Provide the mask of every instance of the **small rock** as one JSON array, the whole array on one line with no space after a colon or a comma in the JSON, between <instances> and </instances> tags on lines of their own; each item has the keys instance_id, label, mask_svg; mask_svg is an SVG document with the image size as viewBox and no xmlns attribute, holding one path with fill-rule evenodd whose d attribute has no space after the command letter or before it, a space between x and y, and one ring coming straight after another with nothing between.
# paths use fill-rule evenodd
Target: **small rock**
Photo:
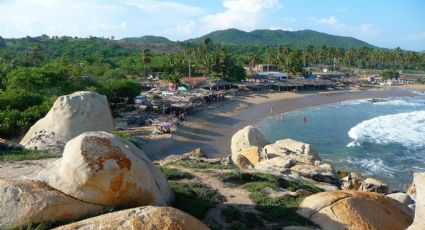
<instances>
[{"instance_id":1,"label":"small rock","mask_svg":"<svg viewBox=\"0 0 425 230\"><path fill-rule=\"evenodd\" d=\"M387 196L392 198L393 199L394 199L406 205L414 204L415 203L411 198L410 196L404 193L391 193L393 194L388 194Z\"/></svg>"},{"instance_id":2,"label":"small rock","mask_svg":"<svg viewBox=\"0 0 425 230\"><path fill-rule=\"evenodd\" d=\"M388 185L381 181L373 178L366 178L361 184L360 188L358 189L359 191L368 192L373 192L385 194L388 194L389 189Z\"/></svg>"}]
</instances>

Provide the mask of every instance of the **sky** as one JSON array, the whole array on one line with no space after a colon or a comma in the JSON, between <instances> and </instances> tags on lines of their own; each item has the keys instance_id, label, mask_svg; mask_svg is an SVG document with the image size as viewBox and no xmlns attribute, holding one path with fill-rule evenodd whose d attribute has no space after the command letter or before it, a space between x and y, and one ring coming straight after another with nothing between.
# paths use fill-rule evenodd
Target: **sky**
<instances>
[{"instance_id":1,"label":"sky","mask_svg":"<svg viewBox=\"0 0 425 230\"><path fill-rule=\"evenodd\" d=\"M126 37L139 37L145 35L164 36L174 41L197 37L201 36L212 31L233 28L249 31L257 29L278 29L294 31L298 30L309 29L336 35L354 37L380 47L391 48L400 47L407 50L421 51L425 50L425 0L283 0L0 0L0 36L7 38L30 36L38 36L44 34L51 36L70 36L87 37L92 36L121 38Z\"/></svg>"}]
</instances>

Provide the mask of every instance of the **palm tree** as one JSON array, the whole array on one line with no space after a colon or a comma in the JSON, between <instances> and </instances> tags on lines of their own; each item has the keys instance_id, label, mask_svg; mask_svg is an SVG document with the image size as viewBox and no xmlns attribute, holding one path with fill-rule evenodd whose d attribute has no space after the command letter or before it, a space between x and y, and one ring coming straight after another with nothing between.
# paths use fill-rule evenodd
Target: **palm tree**
<instances>
[{"instance_id":1,"label":"palm tree","mask_svg":"<svg viewBox=\"0 0 425 230\"><path fill-rule=\"evenodd\" d=\"M141 63L143 64L144 68L144 75L146 76L147 71L148 67L151 62L151 59L152 55L150 50L148 49L143 49L142 53L141 54Z\"/></svg>"},{"instance_id":2,"label":"palm tree","mask_svg":"<svg viewBox=\"0 0 425 230\"><path fill-rule=\"evenodd\" d=\"M260 61L258 55L255 53L250 53L248 59L248 64L250 73L252 74L254 71L255 66L259 64Z\"/></svg>"},{"instance_id":3,"label":"palm tree","mask_svg":"<svg viewBox=\"0 0 425 230\"><path fill-rule=\"evenodd\" d=\"M36 44L32 44L30 47L30 49L27 55L32 65L36 65L40 64L43 60L44 59L42 53L42 49L40 45Z\"/></svg>"}]
</instances>

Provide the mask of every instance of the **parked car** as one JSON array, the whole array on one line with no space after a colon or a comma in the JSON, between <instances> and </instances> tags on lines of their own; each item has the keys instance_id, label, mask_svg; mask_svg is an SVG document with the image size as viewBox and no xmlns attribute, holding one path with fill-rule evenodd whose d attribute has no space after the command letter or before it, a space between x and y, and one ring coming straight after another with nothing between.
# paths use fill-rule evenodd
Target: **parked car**
<instances>
[{"instance_id":1,"label":"parked car","mask_svg":"<svg viewBox=\"0 0 425 230\"><path fill-rule=\"evenodd\" d=\"M162 96L170 96L174 95L174 92L166 91L162 91Z\"/></svg>"},{"instance_id":2,"label":"parked car","mask_svg":"<svg viewBox=\"0 0 425 230\"><path fill-rule=\"evenodd\" d=\"M134 102L136 103L134 104L143 104L147 102L148 100L147 96L145 95L140 95L136 97Z\"/></svg>"}]
</instances>

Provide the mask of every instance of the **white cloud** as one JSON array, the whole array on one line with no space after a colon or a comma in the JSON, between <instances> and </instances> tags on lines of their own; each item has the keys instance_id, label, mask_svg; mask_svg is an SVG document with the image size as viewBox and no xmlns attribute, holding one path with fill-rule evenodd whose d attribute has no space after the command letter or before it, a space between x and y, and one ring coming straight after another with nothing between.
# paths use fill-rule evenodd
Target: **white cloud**
<instances>
[{"instance_id":1,"label":"white cloud","mask_svg":"<svg viewBox=\"0 0 425 230\"><path fill-rule=\"evenodd\" d=\"M377 28L372 24L363 24L359 26L360 31L364 36L369 37L379 37L381 34L382 30L378 28Z\"/></svg>"},{"instance_id":2,"label":"white cloud","mask_svg":"<svg viewBox=\"0 0 425 230\"><path fill-rule=\"evenodd\" d=\"M404 40L409 41L418 41L425 40L425 31L423 31L421 32L407 36L406 36Z\"/></svg>"},{"instance_id":3,"label":"white cloud","mask_svg":"<svg viewBox=\"0 0 425 230\"><path fill-rule=\"evenodd\" d=\"M224 0L223 5L225 9L223 12L218 13L204 16L201 20L201 26L203 31L207 32L220 29L237 28L244 30L251 30L256 28L262 15L264 10L268 10L274 8L280 8L281 6L279 0Z\"/></svg>"},{"instance_id":4,"label":"white cloud","mask_svg":"<svg viewBox=\"0 0 425 230\"><path fill-rule=\"evenodd\" d=\"M339 21L335 16L331 16L329 17L321 18L309 17L308 19L312 21L317 25L324 25L332 27L340 30L345 28L347 26L344 24L339 22Z\"/></svg>"},{"instance_id":5,"label":"white cloud","mask_svg":"<svg viewBox=\"0 0 425 230\"><path fill-rule=\"evenodd\" d=\"M288 28L275 26L272 26L268 28L271 30L280 30L289 31L293 31L293 29L289 27Z\"/></svg>"}]
</instances>

